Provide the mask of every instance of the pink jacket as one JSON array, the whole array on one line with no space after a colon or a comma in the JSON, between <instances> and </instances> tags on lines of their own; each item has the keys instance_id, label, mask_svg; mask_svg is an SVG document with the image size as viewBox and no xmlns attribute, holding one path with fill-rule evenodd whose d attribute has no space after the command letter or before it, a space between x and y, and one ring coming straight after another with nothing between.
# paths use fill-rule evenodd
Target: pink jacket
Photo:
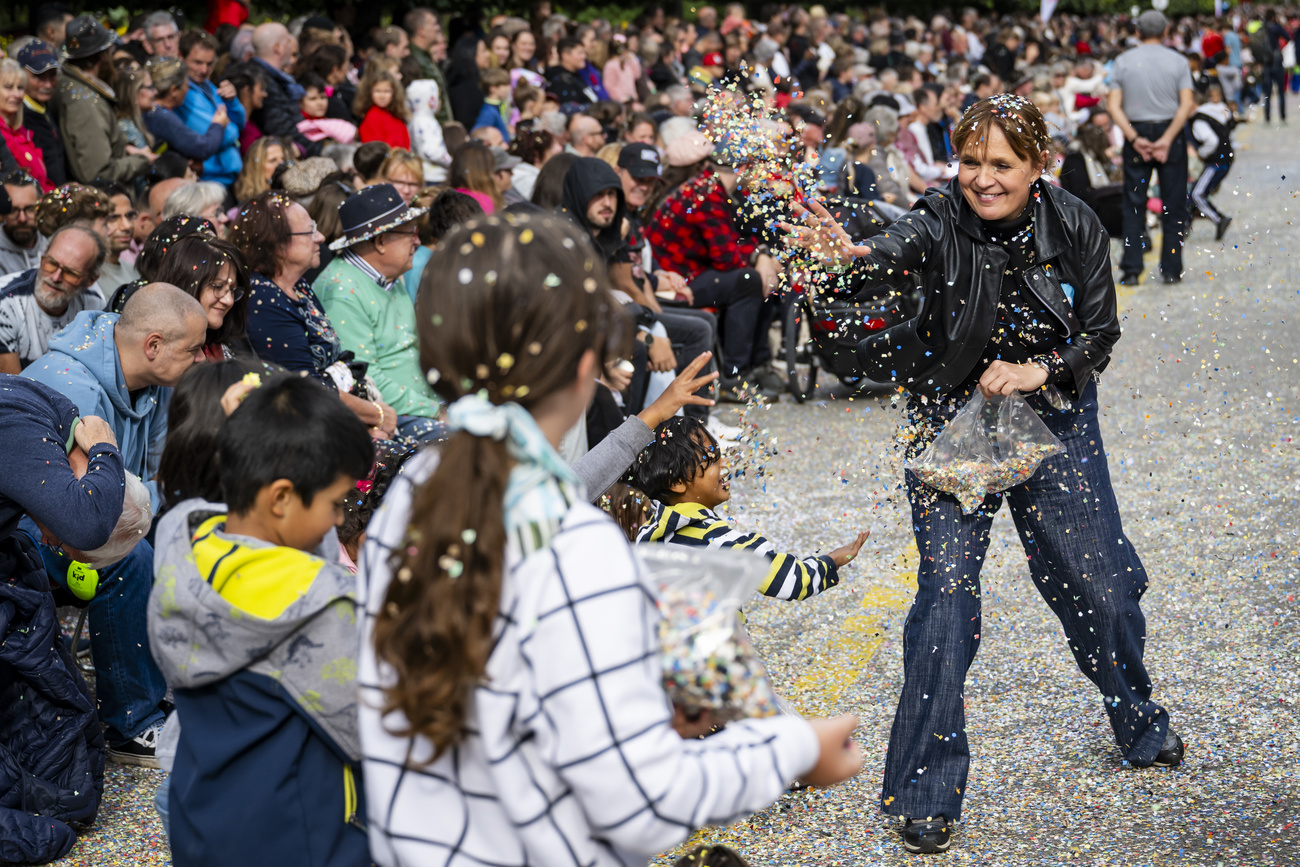
<instances>
[{"instance_id":1,"label":"pink jacket","mask_svg":"<svg viewBox=\"0 0 1300 867\"><path fill-rule=\"evenodd\" d=\"M621 103L631 102L637 98L636 82L641 76L641 64L639 58L625 51L620 57L610 59L605 65L602 74L604 86L611 100Z\"/></svg>"},{"instance_id":2,"label":"pink jacket","mask_svg":"<svg viewBox=\"0 0 1300 867\"><path fill-rule=\"evenodd\" d=\"M351 123L340 119L330 118L305 118L297 124L297 130L312 142L330 139L342 144L354 143L357 133L357 127Z\"/></svg>"}]
</instances>

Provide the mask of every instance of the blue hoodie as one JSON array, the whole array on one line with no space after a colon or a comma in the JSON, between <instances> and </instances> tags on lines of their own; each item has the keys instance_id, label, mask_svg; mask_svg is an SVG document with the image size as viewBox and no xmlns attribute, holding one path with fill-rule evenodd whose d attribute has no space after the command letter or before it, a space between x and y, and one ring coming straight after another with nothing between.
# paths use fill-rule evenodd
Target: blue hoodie
<instances>
[{"instance_id":1,"label":"blue hoodie","mask_svg":"<svg viewBox=\"0 0 1300 867\"><path fill-rule=\"evenodd\" d=\"M167 417L172 388L151 385L132 394L128 392L114 340L114 329L119 314L97 311L84 311L50 340L50 350L25 369L22 375L48 386L71 400L82 417L93 415L105 419L115 434L126 470L138 475L149 489L155 514L162 505L155 477L167 428Z\"/></svg>"},{"instance_id":2,"label":"blue hoodie","mask_svg":"<svg viewBox=\"0 0 1300 867\"><path fill-rule=\"evenodd\" d=\"M185 100L176 110L177 115L189 129L201 135L207 133L218 105L225 104L230 121L225 127L219 150L203 162L202 180L217 182L230 187L242 171L242 160L239 147L239 138L246 121L244 106L236 99L222 100L211 81L200 84L191 80Z\"/></svg>"}]
</instances>

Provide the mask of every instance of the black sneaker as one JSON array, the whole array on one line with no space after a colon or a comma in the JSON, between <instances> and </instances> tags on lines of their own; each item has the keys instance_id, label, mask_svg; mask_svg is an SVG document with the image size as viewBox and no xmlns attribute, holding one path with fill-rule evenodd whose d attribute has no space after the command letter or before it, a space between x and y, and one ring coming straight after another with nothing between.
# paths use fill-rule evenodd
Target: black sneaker
<instances>
[{"instance_id":1,"label":"black sneaker","mask_svg":"<svg viewBox=\"0 0 1300 867\"><path fill-rule=\"evenodd\" d=\"M1165 284L1177 284L1182 282L1182 275L1162 275L1162 282Z\"/></svg>"},{"instance_id":2,"label":"black sneaker","mask_svg":"<svg viewBox=\"0 0 1300 867\"><path fill-rule=\"evenodd\" d=\"M1141 272L1124 272L1121 276L1119 283L1120 285L1129 286L1136 286L1140 284L1141 276Z\"/></svg>"},{"instance_id":3,"label":"black sneaker","mask_svg":"<svg viewBox=\"0 0 1300 867\"><path fill-rule=\"evenodd\" d=\"M1185 746L1180 737L1171 729L1168 733L1160 751L1151 766L1162 768L1171 768L1180 765L1185 755Z\"/></svg>"},{"instance_id":4,"label":"black sneaker","mask_svg":"<svg viewBox=\"0 0 1300 867\"><path fill-rule=\"evenodd\" d=\"M150 727L135 737L121 743L109 746L107 752L109 760L119 764L152 769L160 769L160 764L156 756L157 739L162 727L162 722Z\"/></svg>"},{"instance_id":5,"label":"black sneaker","mask_svg":"<svg viewBox=\"0 0 1300 867\"><path fill-rule=\"evenodd\" d=\"M919 819L908 819L902 830L902 839L905 849L911 854L937 854L947 851L951 843L951 830L948 820L942 816Z\"/></svg>"},{"instance_id":6,"label":"black sneaker","mask_svg":"<svg viewBox=\"0 0 1300 867\"><path fill-rule=\"evenodd\" d=\"M1232 222L1232 218L1224 218L1216 228L1215 237L1216 242L1222 240Z\"/></svg>"},{"instance_id":7,"label":"black sneaker","mask_svg":"<svg viewBox=\"0 0 1300 867\"><path fill-rule=\"evenodd\" d=\"M753 368L743 376L751 382L757 384L764 393L773 392L778 394L784 391L787 384L787 378L779 375L771 366L766 365Z\"/></svg>"}]
</instances>

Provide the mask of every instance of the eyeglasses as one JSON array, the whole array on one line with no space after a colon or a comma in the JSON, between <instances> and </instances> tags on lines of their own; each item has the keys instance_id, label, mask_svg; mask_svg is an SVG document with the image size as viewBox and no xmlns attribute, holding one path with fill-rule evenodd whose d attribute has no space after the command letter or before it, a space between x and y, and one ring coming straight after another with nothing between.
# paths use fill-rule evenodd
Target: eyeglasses
<instances>
[{"instance_id":1,"label":"eyeglasses","mask_svg":"<svg viewBox=\"0 0 1300 867\"><path fill-rule=\"evenodd\" d=\"M51 276L58 272L62 272L63 277L73 284L81 284L87 275L86 272L68 268L51 257L47 255L42 255L40 267L43 274Z\"/></svg>"},{"instance_id":2,"label":"eyeglasses","mask_svg":"<svg viewBox=\"0 0 1300 867\"><path fill-rule=\"evenodd\" d=\"M206 288L213 293L214 301L219 301L228 296L232 304L239 301L245 294L244 290L236 286L233 280L228 280L223 282L214 281L208 284Z\"/></svg>"},{"instance_id":3,"label":"eyeglasses","mask_svg":"<svg viewBox=\"0 0 1300 867\"><path fill-rule=\"evenodd\" d=\"M288 233L292 236L314 236L317 232L317 224L313 219L310 223L310 228L306 231Z\"/></svg>"},{"instance_id":4,"label":"eyeglasses","mask_svg":"<svg viewBox=\"0 0 1300 867\"><path fill-rule=\"evenodd\" d=\"M13 215L20 215L25 217L34 219L38 205L34 204L19 208L12 208L10 213Z\"/></svg>"},{"instance_id":5,"label":"eyeglasses","mask_svg":"<svg viewBox=\"0 0 1300 867\"><path fill-rule=\"evenodd\" d=\"M157 92L158 88L151 83L140 85L139 90L142 91L148 91Z\"/></svg>"}]
</instances>

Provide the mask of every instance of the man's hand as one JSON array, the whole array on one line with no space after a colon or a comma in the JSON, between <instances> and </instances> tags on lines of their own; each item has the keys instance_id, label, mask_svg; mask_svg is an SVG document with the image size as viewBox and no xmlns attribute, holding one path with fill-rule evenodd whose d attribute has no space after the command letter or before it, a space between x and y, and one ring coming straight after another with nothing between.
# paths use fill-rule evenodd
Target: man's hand
<instances>
[{"instance_id":1,"label":"man's hand","mask_svg":"<svg viewBox=\"0 0 1300 867\"><path fill-rule=\"evenodd\" d=\"M1015 392L1032 392L1046 383L1047 373L1042 367L1030 364L1012 364L998 360L993 362L981 377L978 384L981 392L986 398L995 395L1009 395Z\"/></svg>"},{"instance_id":2,"label":"man's hand","mask_svg":"<svg viewBox=\"0 0 1300 867\"><path fill-rule=\"evenodd\" d=\"M228 113L224 104L219 104L213 115L211 122L224 127L229 123Z\"/></svg>"},{"instance_id":3,"label":"man's hand","mask_svg":"<svg viewBox=\"0 0 1300 867\"><path fill-rule=\"evenodd\" d=\"M659 270L654 272L661 291L672 291L679 300L683 300L690 304L694 303L693 294L689 288L686 279L681 275L675 272Z\"/></svg>"},{"instance_id":4,"label":"man's hand","mask_svg":"<svg viewBox=\"0 0 1300 867\"><path fill-rule=\"evenodd\" d=\"M715 401L709 398L699 396L695 393L718 378L718 371L701 376L696 376L712 357L712 353L706 351L695 358L651 405L638 414L639 418L652 430L665 420L675 415L678 410L687 405L713 406Z\"/></svg>"},{"instance_id":5,"label":"man's hand","mask_svg":"<svg viewBox=\"0 0 1300 867\"><path fill-rule=\"evenodd\" d=\"M88 453L94 445L105 443L116 447L117 443L115 435L111 427L103 418L94 415L82 417L74 432L74 443L84 451Z\"/></svg>"},{"instance_id":6,"label":"man's hand","mask_svg":"<svg viewBox=\"0 0 1300 867\"><path fill-rule=\"evenodd\" d=\"M1167 162L1169 155L1172 143L1162 138L1153 143L1150 148L1150 152L1151 156L1149 158L1161 163Z\"/></svg>"},{"instance_id":7,"label":"man's hand","mask_svg":"<svg viewBox=\"0 0 1300 867\"><path fill-rule=\"evenodd\" d=\"M613 391L622 392L629 388L635 370L624 369L624 364L631 368L631 364L622 360L607 361L603 369L603 380Z\"/></svg>"},{"instance_id":8,"label":"man's hand","mask_svg":"<svg viewBox=\"0 0 1300 867\"><path fill-rule=\"evenodd\" d=\"M223 80L217 87L217 95L224 100L237 99L238 95L235 86L228 80Z\"/></svg>"},{"instance_id":9,"label":"man's hand","mask_svg":"<svg viewBox=\"0 0 1300 867\"><path fill-rule=\"evenodd\" d=\"M832 550L829 555L837 567L842 567L854 560L869 537L869 531L858 532L854 540L848 544Z\"/></svg>"},{"instance_id":10,"label":"man's hand","mask_svg":"<svg viewBox=\"0 0 1300 867\"><path fill-rule=\"evenodd\" d=\"M674 371L677 366L677 361L673 352L670 341L666 337L656 336L652 344L648 347L649 367L652 372L665 372Z\"/></svg>"},{"instance_id":11,"label":"man's hand","mask_svg":"<svg viewBox=\"0 0 1300 867\"><path fill-rule=\"evenodd\" d=\"M124 152L130 155L137 155L146 157L151 165L155 163L160 155L146 148L142 148L132 145L127 145Z\"/></svg>"}]
</instances>

